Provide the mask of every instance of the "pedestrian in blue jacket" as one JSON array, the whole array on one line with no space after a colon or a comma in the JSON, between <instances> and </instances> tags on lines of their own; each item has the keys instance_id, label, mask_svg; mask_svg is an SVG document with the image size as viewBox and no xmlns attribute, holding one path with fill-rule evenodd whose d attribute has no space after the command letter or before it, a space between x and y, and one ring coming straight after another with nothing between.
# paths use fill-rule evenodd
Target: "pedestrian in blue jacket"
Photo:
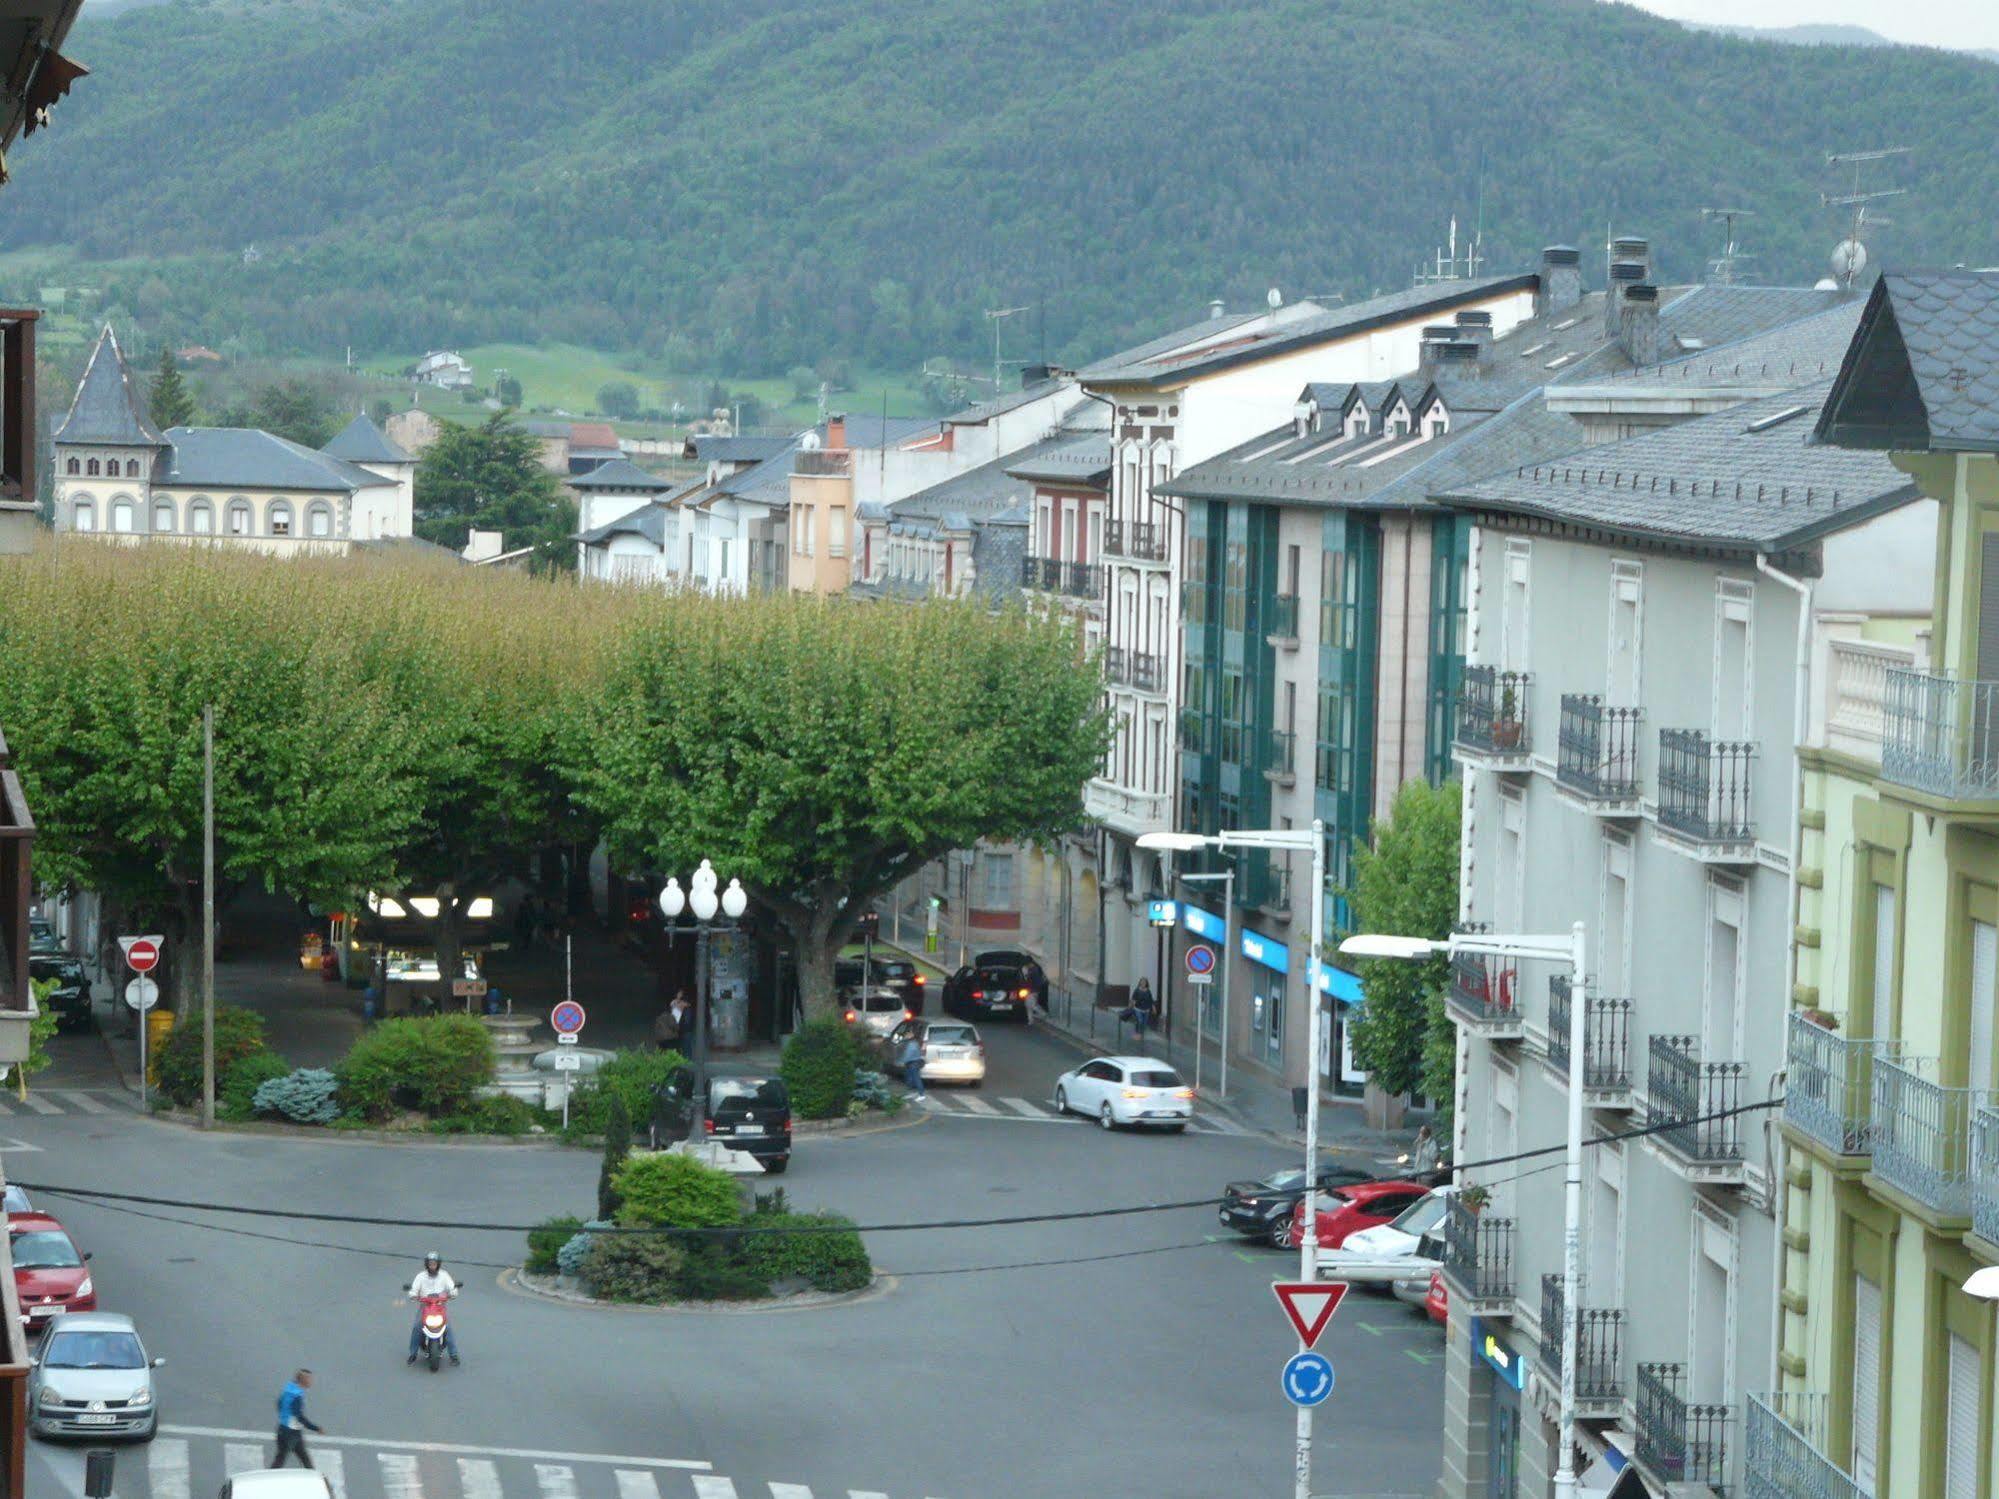
<instances>
[{"instance_id":1,"label":"pedestrian in blue jacket","mask_svg":"<svg viewBox=\"0 0 1999 1499\"><path fill-rule=\"evenodd\" d=\"M277 1452L270 1467L275 1469L283 1466L288 1455L295 1452L302 1467L309 1469L314 1467L305 1446L304 1433L308 1430L317 1433L323 1430L306 1415L304 1407L305 1392L312 1384L311 1370L300 1368L283 1388L277 1401Z\"/></svg>"}]
</instances>

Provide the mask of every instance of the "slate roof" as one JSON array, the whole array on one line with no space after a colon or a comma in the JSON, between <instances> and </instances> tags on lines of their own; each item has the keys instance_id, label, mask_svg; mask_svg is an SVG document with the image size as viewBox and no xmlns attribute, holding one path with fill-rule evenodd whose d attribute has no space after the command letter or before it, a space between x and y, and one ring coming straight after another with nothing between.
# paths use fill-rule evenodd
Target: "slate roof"
<instances>
[{"instance_id":1,"label":"slate roof","mask_svg":"<svg viewBox=\"0 0 1999 1499\"><path fill-rule=\"evenodd\" d=\"M93 350L67 416L54 435L55 442L114 446L159 447L165 439L147 416L145 402L140 398L112 329L107 324Z\"/></svg>"},{"instance_id":2,"label":"slate roof","mask_svg":"<svg viewBox=\"0 0 1999 1499\"><path fill-rule=\"evenodd\" d=\"M1514 473L1438 492L1437 499L1466 510L1569 522L1636 542L1751 553L1794 549L1913 498L1917 488L1884 457L1812 444L1813 420L1831 385L1820 382L1616 443L1597 446L1518 468Z\"/></svg>"},{"instance_id":3,"label":"slate roof","mask_svg":"<svg viewBox=\"0 0 1999 1499\"><path fill-rule=\"evenodd\" d=\"M408 464L414 461L410 455L388 438L365 413L360 413L321 450L327 454L351 463L363 464L367 463Z\"/></svg>"},{"instance_id":4,"label":"slate roof","mask_svg":"<svg viewBox=\"0 0 1999 1499\"><path fill-rule=\"evenodd\" d=\"M1661 288L1659 320L1661 361L1718 348L1833 308L1846 300L1843 293L1810 288L1728 285L1700 285L1683 288ZM1596 379L1632 370L1634 366L1614 341L1598 347L1593 354L1563 365L1555 377L1564 383ZM1602 329L1601 294L1594 299L1597 328Z\"/></svg>"},{"instance_id":5,"label":"slate roof","mask_svg":"<svg viewBox=\"0 0 1999 1499\"><path fill-rule=\"evenodd\" d=\"M590 530L579 533L576 540L586 545L600 545L619 535L626 534L638 536L663 548L665 544L667 512L660 503L648 503L629 513Z\"/></svg>"},{"instance_id":6,"label":"slate roof","mask_svg":"<svg viewBox=\"0 0 1999 1499\"><path fill-rule=\"evenodd\" d=\"M1850 447L1937 451L1999 452L1999 270L1885 272L1873 288L1817 429L1821 440Z\"/></svg>"},{"instance_id":7,"label":"slate roof","mask_svg":"<svg viewBox=\"0 0 1999 1499\"><path fill-rule=\"evenodd\" d=\"M165 469L154 478L158 484L220 491L254 489L343 492L388 485L395 482L336 457L257 429L174 427L164 435L169 449Z\"/></svg>"},{"instance_id":8,"label":"slate roof","mask_svg":"<svg viewBox=\"0 0 1999 1499\"><path fill-rule=\"evenodd\" d=\"M1022 386L1014 391L1006 392L984 402L974 404L944 418L945 425L976 425L1055 394L1071 381L1051 378Z\"/></svg>"},{"instance_id":9,"label":"slate roof","mask_svg":"<svg viewBox=\"0 0 1999 1499\"><path fill-rule=\"evenodd\" d=\"M620 457L610 459L586 473L569 477L564 481L571 489L661 493L672 490L675 484L640 468L626 459Z\"/></svg>"},{"instance_id":10,"label":"slate roof","mask_svg":"<svg viewBox=\"0 0 1999 1499\"><path fill-rule=\"evenodd\" d=\"M1074 445L1076 438L1058 435L957 475L891 503L888 507L893 522L921 519L949 521L950 516L963 516L963 523L951 526L962 530L974 519L982 520L995 516L1032 497L1032 481L1016 472L1021 465L1031 466ZM1102 439L1107 452L1108 438Z\"/></svg>"},{"instance_id":11,"label":"slate roof","mask_svg":"<svg viewBox=\"0 0 1999 1499\"><path fill-rule=\"evenodd\" d=\"M1771 386L1782 391L1836 375L1863 310L1859 300L1846 300L1832 307L1732 342L1665 360L1656 365L1622 371L1604 384L1659 387Z\"/></svg>"},{"instance_id":12,"label":"slate roof","mask_svg":"<svg viewBox=\"0 0 1999 1499\"><path fill-rule=\"evenodd\" d=\"M1033 482L1093 489L1107 489L1112 461L1110 440L1107 431L1063 438L1053 443L1041 444L1008 457L1006 471L1015 477Z\"/></svg>"},{"instance_id":13,"label":"slate roof","mask_svg":"<svg viewBox=\"0 0 1999 1499\"><path fill-rule=\"evenodd\" d=\"M787 449L795 443L795 437L702 434L689 437L684 454L703 462L715 461L745 463L759 462Z\"/></svg>"}]
</instances>

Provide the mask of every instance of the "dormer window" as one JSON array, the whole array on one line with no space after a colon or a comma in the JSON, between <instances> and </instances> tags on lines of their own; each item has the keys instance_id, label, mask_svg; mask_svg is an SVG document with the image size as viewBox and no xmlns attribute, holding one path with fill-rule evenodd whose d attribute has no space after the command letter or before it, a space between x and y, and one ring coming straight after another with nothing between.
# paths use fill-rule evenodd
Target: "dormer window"
<instances>
[{"instance_id":1,"label":"dormer window","mask_svg":"<svg viewBox=\"0 0 1999 1499\"><path fill-rule=\"evenodd\" d=\"M1350 414L1347 425L1347 435L1349 439L1357 438L1367 435L1369 428L1369 419L1367 413L1363 410L1357 410Z\"/></svg>"},{"instance_id":2,"label":"dormer window","mask_svg":"<svg viewBox=\"0 0 1999 1499\"><path fill-rule=\"evenodd\" d=\"M1391 424L1392 435L1397 438L1407 437L1408 433L1408 423L1405 416L1398 415Z\"/></svg>"}]
</instances>

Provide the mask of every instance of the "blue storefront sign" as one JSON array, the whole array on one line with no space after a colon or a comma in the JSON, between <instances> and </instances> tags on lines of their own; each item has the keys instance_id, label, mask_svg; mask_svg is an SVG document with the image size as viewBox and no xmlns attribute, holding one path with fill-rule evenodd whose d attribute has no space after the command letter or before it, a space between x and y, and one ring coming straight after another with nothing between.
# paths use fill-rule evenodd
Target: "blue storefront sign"
<instances>
[{"instance_id":1,"label":"blue storefront sign","mask_svg":"<svg viewBox=\"0 0 1999 1499\"><path fill-rule=\"evenodd\" d=\"M1343 1005L1353 1006L1361 1003L1364 996L1363 988L1357 976L1322 962L1319 974L1319 986L1322 992L1330 996Z\"/></svg>"},{"instance_id":2,"label":"blue storefront sign","mask_svg":"<svg viewBox=\"0 0 1999 1499\"><path fill-rule=\"evenodd\" d=\"M1285 944L1245 928L1241 933L1241 950L1243 955L1251 961L1280 974L1288 974L1290 963L1289 950Z\"/></svg>"},{"instance_id":3,"label":"blue storefront sign","mask_svg":"<svg viewBox=\"0 0 1999 1499\"><path fill-rule=\"evenodd\" d=\"M1471 1336L1474 1354L1490 1367L1495 1377L1517 1391L1524 1390L1525 1364L1523 1357L1514 1351L1502 1336L1491 1329L1483 1318L1473 1317L1471 1324Z\"/></svg>"},{"instance_id":4,"label":"blue storefront sign","mask_svg":"<svg viewBox=\"0 0 1999 1499\"><path fill-rule=\"evenodd\" d=\"M1154 927L1169 928L1178 924L1178 903L1169 899L1155 899L1148 902L1149 923Z\"/></svg>"},{"instance_id":5,"label":"blue storefront sign","mask_svg":"<svg viewBox=\"0 0 1999 1499\"><path fill-rule=\"evenodd\" d=\"M1215 943L1224 943L1226 939L1226 925L1224 918L1197 906L1183 902L1180 906L1181 921L1183 926L1195 935Z\"/></svg>"}]
</instances>

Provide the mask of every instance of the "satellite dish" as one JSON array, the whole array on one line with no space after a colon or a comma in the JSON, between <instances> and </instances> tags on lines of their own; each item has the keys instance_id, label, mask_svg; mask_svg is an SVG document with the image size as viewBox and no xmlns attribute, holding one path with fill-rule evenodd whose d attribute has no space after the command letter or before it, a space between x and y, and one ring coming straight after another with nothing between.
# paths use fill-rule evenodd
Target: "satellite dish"
<instances>
[{"instance_id":1,"label":"satellite dish","mask_svg":"<svg viewBox=\"0 0 1999 1499\"><path fill-rule=\"evenodd\" d=\"M1271 310L1278 310L1283 304L1283 297L1280 290L1272 286L1268 291L1266 296L1267 304Z\"/></svg>"},{"instance_id":2,"label":"satellite dish","mask_svg":"<svg viewBox=\"0 0 1999 1499\"><path fill-rule=\"evenodd\" d=\"M1850 237L1841 241L1833 250L1830 257L1830 267L1834 278L1843 283L1850 286L1868 264L1868 254L1864 245L1855 238Z\"/></svg>"},{"instance_id":3,"label":"satellite dish","mask_svg":"<svg viewBox=\"0 0 1999 1499\"><path fill-rule=\"evenodd\" d=\"M821 439L816 431L807 431L800 437L800 449L807 451L818 450L822 444Z\"/></svg>"},{"instance_id":4,"label":"satellite dish","mask_svg":"<svg viewBox=\"0 0 1999 1499\"><path fill-rule=\"evenodd\" d=\"M1831 277L1825 277L1815 282L1813 290L1821 292L1834 292L1840 289L1839 283Z\"/></svg>"}]
</instances>

